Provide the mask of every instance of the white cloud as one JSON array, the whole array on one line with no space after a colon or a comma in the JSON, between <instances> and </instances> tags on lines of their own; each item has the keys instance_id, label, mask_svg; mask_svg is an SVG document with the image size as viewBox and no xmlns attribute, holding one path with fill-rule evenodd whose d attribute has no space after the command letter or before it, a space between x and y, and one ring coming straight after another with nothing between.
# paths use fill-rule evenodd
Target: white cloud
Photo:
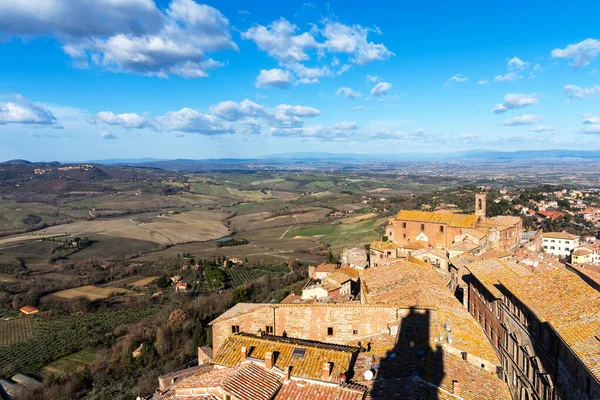
<instances>
[{"instance_id":1,"label":"white cloud","mask_svg":"<svg viewBox=\"0 0 600 400\"><path fill-rule=\"evenodd\" d=\"M358 129L358 125L354 122L339 122L334 125L334 129L339 130L353 130Z\"/></svg>"},{"instance_id":2,"label":"white cloud","mask_svg":"<svg viewBox=\"0 0 600 400\"><path fill-rule=\"evenodd\" d=\"M208 114L204 114L200 111L188 108L184 108L178 111L170 111L163 116L156 118L163 130L190 133L196 133L204 135L216 135L229 133L233 133L231 126L227 123L216 117Z\"/></svg>"},{"instance_id":3,"label":"white cloud","mask_svg":"<svg viewBox=\"0 0 600 400\"><path fill-rule=\"evenodd\" d=\"M514 72L508 72L507 74L495 76L494 81L495 82L511 82L518 79L522 79L523 77Z\"/></svg>"},{"instance_id":4,"label":"white cloud","mask_svg":"<svg viewBox=\"0 0 600 400\"><path fill-rule=\"evenodd\" d=\"M232 101L225 101L212 106L210 110L213 115L228 121L238 121L247 117L253 117L264 116L268 114L268 112L266 108L248 99L246 99L239 104Z\"/></svg>"},{"instance_id":5,"label":"white cloud","mask_svg":"<svg viewBox=\"0 0 600 400\"><path fill-rule=\"evenodd\" d=\"M251 13L248 10L244 9L243 10L239 10L238 13L239 14L244 15L248 15Z\"/></svg>"},{"instance_id":6,"label":"white cloud","mask_svg":"<svg viewBox=\"0 0 600 400\"><path fill-rule=\"evenodd\" d=\"M460 74L456 74L447 80L444 85L445 87L449 86L452 82L460 83L465 82L469 79L468 78L463 76Z\"/></svg>"},{"instance_id":7,"label":"white cloud","mask_svg":"<svg viewBox=\"0 0 600 400\"><path fill-rule=\"evenodd\" d=\"M529 63L525 62L521 60L517 57L515 56L508 61L508 65L509 69L513 69L522 70L526 69L529 67Z\"/></svg>"},{"instance_id":8,"label":"white cloud","mask_svg":"<svg viewBox=\"0 0 600 400\"><path fill-rule=\"evenodd\" d=\"M378 82L371 90L371 95L378 97L385 96L392 87L391 83L385 82Z\"/></svg>"},{"instance_id":9,"label":"white cloud","mask_svg":"<svg viewBox=\"0 0 600 400\"><path fill-rule=\"evenodd\" d=\"M11 96L11 100L4 103L0 102L0 125L5 124L20 124L43 125L51 125L58 126L56 118L52 112L40 105L34 104L21 95L17 94Z\"/></svg>"},{"instance_id":10,"label":"white cloud","mask_svg":"<svg viewBox=\"0 0 600 400\"><path fill-rule=\"evenodd\" d=\"M246 99L240 103L229 101L222 102L212 106L210 110L211 115L230 122L239 122L245 124L241 129L244 132L251 132L255 133L261 130L260 118L266 125L274 127L299 127L303 125L303 118L312 118L320 115L320 111L312 107L296 105L281 104L273 108L267 108L263 106ZM239 125L236 129L240 129Z\"/></svg>"},{"instance_id":11,"label":"white cloud","mask_svg":"<svg viewBox=\"0 0 600 400\"><path fill-rule=\"evenodd\" d=\"M489 83L487 79L480 79L482 80L478 80L477 83L480 85L487 85Z\"/></svg>"},{"instance_id":12,"label":"white cloud","mask_svg":"<svg viewBox=\"0 0 600 400\"><path fill-rule=\"evenodd\" d=\"M575 44L570 44L563 49L558 48L551 51L551 55L555 58L565 58L571 60L571 65L576 68L581 68L588 65L591 61L595 59L598 54L600 54L600 41L589 38Z\"/></svg>"},{"instance_id":13,"label":"white cloud","mask_svg":"<svg viewBox=\"0 0 600 400\"><path fill-rule=\"evenodd\" d=\"M359 25L354 25L350 26L335 22L328 21L321 33L325 38L324 47L330 51L342 53L353 54L351 61L358 64L366 64L375 61L388 60L394 53L388 50L384 44L376 44L367 40L369 29L363 27Z\"/></svg>"},{"instance_id":14,"label":"white cloud","mask_svg":"<svg viewBox=\"0 0 600 400\"><path fill-rule=\"evenodd\" d=\"M582 119L582 123L585 124L589 125L590 124L600 124L600 118L591 115L585 114L578 114Z\"/></svg>"},{"instance_id":15,"label":"white cloud","mask_svg":"<svg viewBox=\"0 0 600 400\"><path fill-rule=\"evenodd\" d=\"M367 75L366 78L367 81L374 83L380 81L380 78L377 76Z\"/></svg>"},{"instance_id":16,"label":"white cloud","mask_svg":"<svg viewBox=\"0 0 600 400\"><path fill-rule=\"evenodd\" d=\"M291 23L284 18L280 18L267 26L257 25L249 29L241 34L242 39L252 40L262 50L281 63L299 62L308 60L309 57L304 50L317 48L317 43L313 35L309 32L296 35L297 26Z\"/></svg>"},{"instance_id":17,"label":"white cloud","mask_svg":"<svg viewBox=\"0 0 600 400\"><path fill-rule=\"evenodd\" d=\"M102 139L111 140L117 139L117 135L116 137L114 134L107 132L102 132L101 131L100 136Z\"/></svg>"},{"instance_id":18,"label":"white cloud","mask_svg":"<svg viewBox=\"0 0 600 400\"><path fill-rule=\"evenodd\" d=\"M273 87L283 89L289 88L293 80L293 75L289 71L285 71L281 69L273 69L269 70L262 70L256 79L255 85L257 88L268 87Z\"/></svg>"},{"instance_id":19,"label":"white cloud","mask_svg":"<svg viewBox=\"0 0 600 400\"><path fill-rule=\"evenodd\" d=\"M310 84L318 83L320 78L325 77L332 76L333 74L328 66L312 68L310 68L298 63L290 64L289 67L299 78L299 83Z\"/></svg>"},{"instance_id":20,"label":"white cloud","mask_svg":"<svg viewBox=\"0 0 600 400\"><path fill-rule=\"evenodd\" d=\"M133 113L126 113L118 114L108 111L102 111L93 116L88 119L90 123L97 124L105 124L115 126L119 126L128 129L138 129L153 128L155 127L155 123L149 115L140 116L140 115Z\"/></svg>"},{"instance_id":21,"label":"white cloud","mask_svg":"<svg viewBox=\"0 0 600 400\"><path fill-rule=\"evenodd\" d=\"M112 71L162 77L173 75L189 78L206 77L210 69L221 67L223 63L206 56L206 53L237 49L237 45L232 41L228 21L218 9L189 0L173 0L165 10L159 10L152 0L103 0L91 1L69 0L39 0L23 2L18 0L0 1L0 31L6 32L11 36L26 37L39 36L56 38L63 46L63 51L72 58L77 67L86 67L92 65Z\"/></svg>"},{"instance_id":22,"label":"white cloud","mask_svg":"<svg viewBox=\"0 0 600 400\"><path fill-rule=\"evenodd\" d=\"M564 85L564 91L569 101L576 99L583 99L588 98L600 93L600 86L586 87L581 87L573 85Z\"/></svg>"},{"instance_id":23,"label":"white cloud","mask_svg":"<svg viewBox=\"0 0 600 400\"><path fill-rule=\"evenodd\" d=\"M348 54L349 61L356 64L364 64L375 61L388 59L394 54L382 44L376 44L367 40L369 32L381 33L377 30L365 28L359 25L350 26L325 20L319 25L313 24L311 29L306 32L300 32L298 27L284 18L280 18L267 26L256 25L241 34L242 39L251 40L263 51L279 62L280 66L285 66L299 75L301 83L316 83L321 76L333 76L332 72L325 67L306 68L302 63L311 60L311 55L316 53L318 59L324 58L327 52L334 54ZM328 64L334 67L340 64L338 56L334 56ZM351 65L345 64L335 74L340 75L349 69ZM321 75L310 77L305 74Z\"/></svg>"},{"instance_id":24,"label":"white cloud","mask_svg":"<svg viewBox=\"0 0 600 400\"><path fill-rule=\"evenodd\" d=\"M539 127L534 127L529 129L528 131L531 132L536 132L540 133L545 132L553 132L557 131L557 128L556 127L546 126L537 126Z\"/></svg>"},{"instance_id":25,"label":"white cloud","mask_svg":"<svg viewBox=\"0 0 600 400\"><path fill-rule=\"evenodd\" d=\"M509 110L521 108L532 105L536 105L540 102L538 102L537 94L533 93L531 94L516 93L512 94L508 94L504 96L504 102L495 106L492 111L493 112L498 114L503 113Z\"/></svg>"},{"instance_id":26,"label":"white cloud","mask_svg":"<svg viewBox=\"0 0 600 400\"><path fill-rule=\"evenodd\" d=\"M342 96L350 99L354 99L362 96L362 92L354 91L350 88L346 87L340 87L336 93L338 96Z\"/></svg>"},{"instance_id":27,"label":"white cloud","mask_svg":"<svg viewBox=\"0 0 600 400\"><path fill-rule=\"evenodd\" d=\"M518 116L505 120L503 125L508 126L514 126L527 125L539 123L543 121L544 120L540 117L536 115L529 114L526 114Z\"/></svg>"},{"instance_id":28,"label":"white cloud","mask_svg":"<svg viewBox=\"0 0 600 400\"><path fill-rule=\"evenodd\" d=\"M370 108L365 106L360 105L358 106L353 107L353 110L370 110Z\"/></svg>"},{"instance_id":29,"label":"white cloud","mask_svg":"<svg viewBox=\"0 0 600 400\"><path fill-rule=\"evenodd\" d=\"M600 125L592 125L590 126L585 128L580 131L583 134L587 134L600 135Z\"/></svg>"},{"instance_id":30,"label":"white cloud","mask_svg":"<svg viewBox=\"0 0 600 400\"><path fill-rule=\"evenodd\" d=\"M320 111L316 108L304 106L294 106L281 104L276 107L277 111L285 115L290 116L305 118L310 117L315 117L320 115Z\"/></svg>"}]
</instances>

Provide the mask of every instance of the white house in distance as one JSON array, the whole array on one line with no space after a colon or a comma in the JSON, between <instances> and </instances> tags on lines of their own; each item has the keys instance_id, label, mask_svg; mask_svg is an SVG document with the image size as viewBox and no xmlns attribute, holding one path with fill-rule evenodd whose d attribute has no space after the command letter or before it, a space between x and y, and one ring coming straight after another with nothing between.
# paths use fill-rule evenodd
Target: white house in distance
<instances>
[{"instance_id":1,"label":"white house in distance","mask_svg":"<svg viewBox=\"0 0 600 400\"><path fill-rule=\"evenodd\" d=\"M579 246L579 236L570 234L563 232L543 232L543 246L544 252L558 256L562 258L569 257L572 251Z\"/></svg>"}]
</instances>

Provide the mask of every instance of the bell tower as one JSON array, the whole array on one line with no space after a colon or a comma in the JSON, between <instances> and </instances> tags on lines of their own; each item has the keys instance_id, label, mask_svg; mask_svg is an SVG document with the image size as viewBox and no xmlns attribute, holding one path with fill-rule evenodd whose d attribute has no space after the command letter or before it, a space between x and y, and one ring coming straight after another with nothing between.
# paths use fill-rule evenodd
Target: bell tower
<instances>
[{"instance_id":1,"label":"bell tower","mask_svg":"<svg viewBox=\"0 0 600 400\"><path fill-rule=\"evenodd\" d=\"M480 217L478 218L485 219L486 217L486 194L484 193L476 193L475 196L475 216Z\"/></svg>"}]
</instances>

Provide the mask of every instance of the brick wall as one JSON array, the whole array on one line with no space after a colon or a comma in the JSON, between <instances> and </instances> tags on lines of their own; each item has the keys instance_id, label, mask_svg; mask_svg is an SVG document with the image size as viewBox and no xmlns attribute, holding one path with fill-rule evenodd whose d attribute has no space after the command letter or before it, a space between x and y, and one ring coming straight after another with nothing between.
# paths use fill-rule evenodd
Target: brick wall
<instances>
[{"instance_id":1,"label":"brick wall","mask_svg":"<svg viewBox=\"0 0 600 400\"><path fill-rule=\"evenodd\" d=\"M259 330L266 331L266 326L274 326L274 335L282 335L284 331L290 337L344 344L349 342L380 333L389 333L392 325L398 325L398 320L408 314L409 310L383 306L369 305L333 304L296 304L284 305L265 305L265 306L249 313L213 324L213 350L215 354L226 339L232 332L232 326L240 327L238 331L257 334ZM327 330L332 327L332 331Z\"/></svg>"},{"instance_id":2,"label":"brick wall","mask_svg":"<svg viewBox=\"0 0 600 400\"><path fill-rule=\"evenodd\" d=\"M423 232L428 239L428 243L434 246L444 248L451 244L455 236L462 233L462 228L450 227L445 224L441 224L425 222L394 220L394 239L397 244L401 246L417 241L417 237ZM424 225L424 230L421 229L421 225ZM403 224L405 224L405 229Z\"/></svg>"}]
</instances>

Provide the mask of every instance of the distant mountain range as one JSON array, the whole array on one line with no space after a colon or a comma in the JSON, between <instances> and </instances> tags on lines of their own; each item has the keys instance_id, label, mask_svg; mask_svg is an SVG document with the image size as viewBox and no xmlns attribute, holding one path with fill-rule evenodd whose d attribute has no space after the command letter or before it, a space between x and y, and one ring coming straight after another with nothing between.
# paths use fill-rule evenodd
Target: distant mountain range
<instances>
[{"instance_id":1,"label":"distant mountain range","mask_svg":"<svg viewBox=\"0 0 600 400\"><path fill-rule=\"evenodd\" d=\"M225 165L254 164L303 164L315 162L338 164L342 163L397 162L454 162L516 161L539 160L592 159L600 159L600 151L572 150L533 150L509 152L486 150L469 150L471 151L440 153L397 153L375 154L352 154L317 152L305 152L276 154L253 158L232 158L210 159L176 159L172 160L152 158L91 160L84 163L90 163L108 165L125 165L176 170L187 170L202 169L211 164ZM11 160L3 163L17 165L40 164L58 164L58 162L32 162L25 160Z\"/></svg>"}]
</instances>

